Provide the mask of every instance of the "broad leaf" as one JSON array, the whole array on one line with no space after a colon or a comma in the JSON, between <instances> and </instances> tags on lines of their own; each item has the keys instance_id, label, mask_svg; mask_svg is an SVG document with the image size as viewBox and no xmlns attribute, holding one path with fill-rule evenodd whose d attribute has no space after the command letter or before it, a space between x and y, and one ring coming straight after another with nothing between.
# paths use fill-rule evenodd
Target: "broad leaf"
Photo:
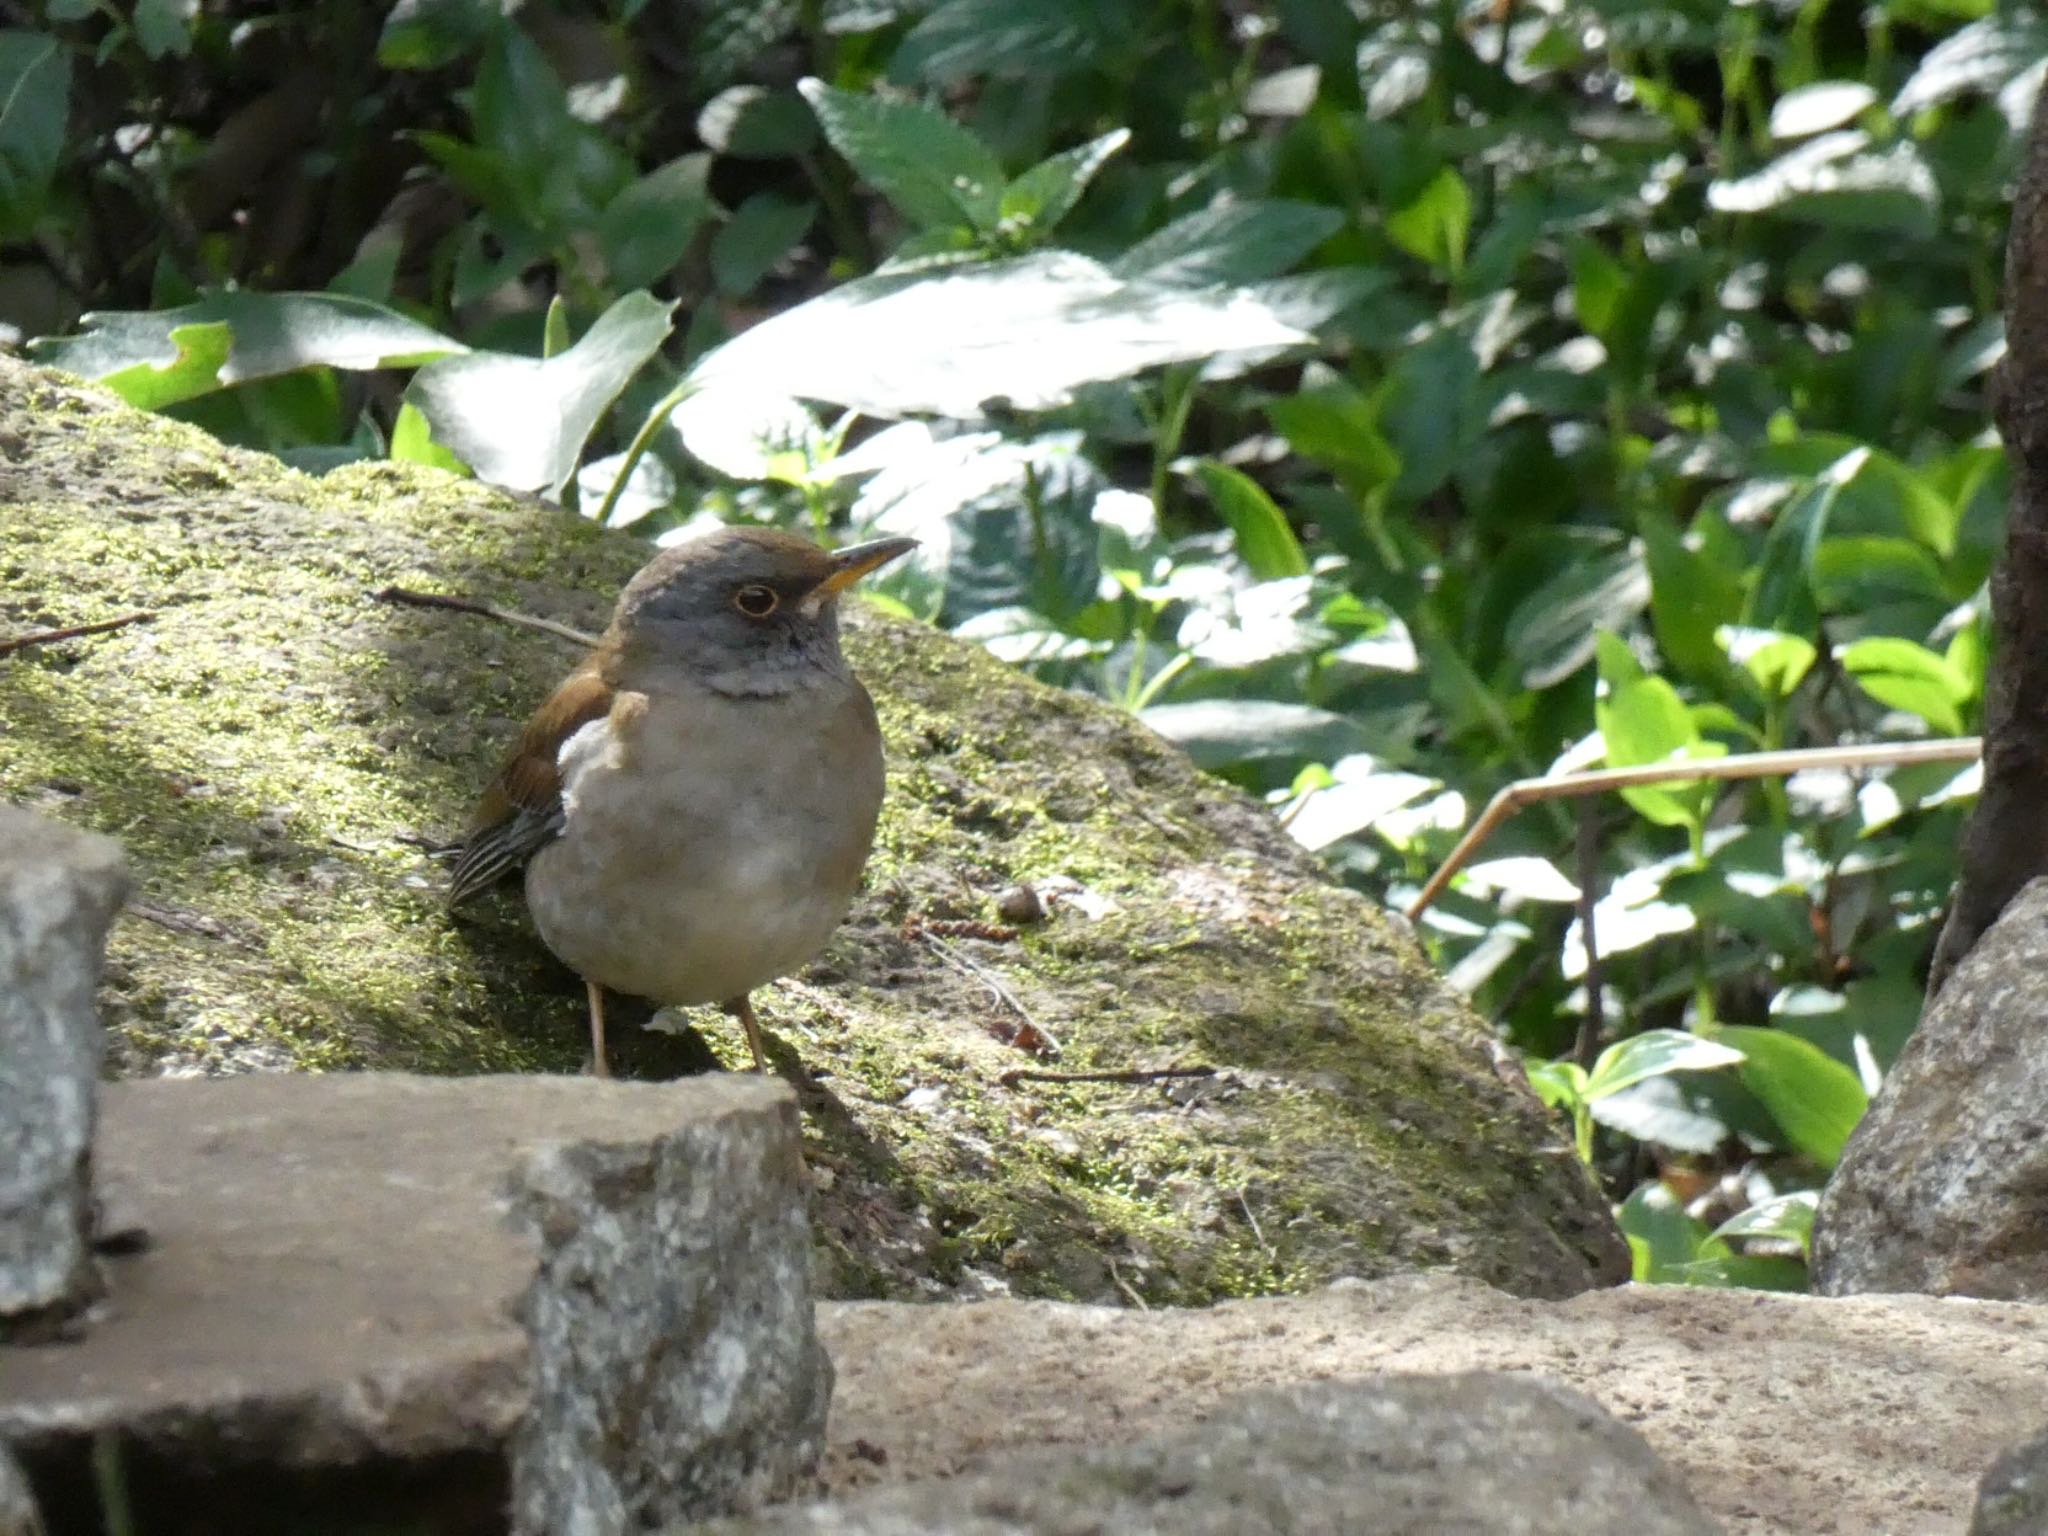
<instances>
[{"instance_id":1,"label":"broad leaf","mask_svg":"<svg viewBox=\"0 0 2048 1536\"><path fill-rule=\"evenodd\" d=\"M1243 472L1212 460L1201 460L1194 469L1221 517L1234 532L1237 551L1255 577L1262 581L1309 574L1309 561L1283 512L1257 482Z\"/></svg>"},{"instance_id":2,"label":"broad leaf","mask_svg":"<svg viewBox=\"0 0 2048 1536\"><path fill-rule=\"evenodd\" d=\"M613 400L668 337L673 306L643 292L630 294L613 304L569 350L544 360L499 353L473 353L432 363L415 375L406 397L427 417L435 440L469 464L481 480L515 490L558 494L575 472L584 443Z\"/></svg>"},{"instance_id":3,"label":"broad leaf","mask_svg":"<svg viewBox=\"0 0 2048 1536\"><path fill-rule=\"evenodd\" d=\"M0 238L17 241L31 234L40 218L63 151L70 100L70 54L54 36L30 30L0 29Z\"/></svg>"},{"instance_id":4,"label":"broad leaf","mask_svg":"<svg viewBox=\"0 0 2048 1536\"><path fill-rule=\"evenodd\" d=\"M1676 1072L1713 1070L1743 1062L1743 1052L1720 1042L1677 1030L1654 1029L1619 1042L1602 1052L1591 1074L1585 1093L1589 1099L1603 1098L1648 1079Z\"/></svg>"},{"instance_id":5,"label":"broad leaf","mask_svg":"<svg viewBox=\"0 0 2048 1536\"><path fill-rule=\"evenodd\" d=\"M1964 734L1962 710L1971 697L1971 682L1944 657L1909 640L1873 636L1842 648L1838 658L1842 666L1871 697L1889 706L1918 716L1944 735Z\"/></svg>"},{"instance_id":6,"label":"broad leaf","mask_svg":"<svg viewBox=\"0 0 2048 1536\"><path fill-rule=\"evenodd\" d=\"M80 334L34 343L36 360L115 386L134 403L157 408L228 386L315 365L356 371L408 367L467 350L461 344L382 305L353 297L306 293L268 294L236 290L210 294L191 304L155 312L113 311L85 315ZM182 362L174 334L191 327L224 326L233 342L213 373L194 365L190 355ZM139 379L138 369L169 375L132 396L125 381Z\"/></svg>"},{"instance_id":7,"label":"broad leaf","mask_svg":"<svg viewBox=\"0 0 2048 1536\"><path fill-rule=\"evenodd\" d=\"M1367 747L1363 731L1349 718L1307 705L1255 699L1214 699L1154 706L1141 713L1144 723L1184 748L1200 766L1215 768L1269 757L1329 762Z\"/></svg>"},{"instance_id":8,"label":"broad leaf","mask_svg":"<svg viewBox=\"0 0 2048 1536\"><path fill-rule=\"evenodd\" d=\"M1832 1169L1839 1160L1844 1145L1868 1106L1867 1094L1854 1073L1809 1042L1781 1029L1744 1026L1716 1027L1712 1038L1740 1050L1745 1059L1739 1071L1743 1082L1768 1108L1789 1145L1824 1169Z\"/></svg>"},{"instance_id":9,"label":"broad leaf","mask_svg":"<svg viewBox=\"0 0 2048 1536\"><path fill-rule=\"evenodd\" d=\"M627 289L643 287L664 278L682 259L714 208L706 185L710 158L702 153L683 156L648 172L619 193L605 208L594 230L615 287Z\"/></svg>"},{"instance_id":10,"label":"broad leaf","mask_svg":"<svg viewBox=\"0 0 2048 1536\"><path fill-rule=\"evenodd\" d=\"M829 142L867 181L920 229L965 224L986 234L994 231L1001 219L1000 198L1006 180L994 155L977 138L943 114L922 104L844 92L808 77L798 86L813 108Z\"/></svg>"},{"instance_id":11,"label":"broad leaf","mask_svg":"<svg viewBox=\"0 0 2048 1536\"><path fill-rule=\"evenodd\" d=\"M1117 277L1173 287L1201 287L1216 284L1241 284L1284 274L1344 224L1339 210L1306 203L1267 200L1263 201L1221 201L1201 211L1181 217L1125 251L1110 267Z\"/></svg>"},{"instance_id":12,"label":"broad leaf","mask_svg":"<svg viewBox=\"0 0 2048 1536\"><path fill-rule=\"evenodd\" d=\"M1062 76L1085 70L1126 40L1131 26L1124 7L1092 0L948 0L931 9L903 40L890 60L890 76L899 81L949 87L972 77L1022 78Z\"/></svg>"},{"instance_id":13,"label":"broad leaf","mask_svg":"<svg viewBox=\"0 0 2048 1536\"><path fill-rule=\"evenodd\" d=\"M1090 182L1112 156L1129 143L1129 130L1118 129L1074 149L1047 158L1020 175L1003 192L1000 208L1005 225L1015 220L1041 236L1055 227L1074 207Z\"/></svg>"},{"instance_id":14,"label":"broad leaf","mask_svg":"<svg viewBox=\"0 0 2048 1536\"><path fill-rule=\"evenodd\" d=\"M701 383L740 382L889 417L920 413L972 419L994 400L1032 411L1064 403L1079 386L1226 350L1306 344L1310 338L1278 321L1256 298L1240 291L1183 292L1122 281L1085 257L1049 250L999 262L860 279L762 322L702 360L694 375Z\"/></svg>"},{"instance_id":15,"label":"broad leaf","mask_svg":"<svg viewBox=\"0 0 2048 1536\"><path fill-rule=\"evenodd\" d=\"M1386 217L1386 233L1398 246L1432 266L1455 276L1462 269L1471 225L1472 201L1463 181L1455 171L1447 167L1439 171L1415 198Z\"/></svg>"}]
</instances>

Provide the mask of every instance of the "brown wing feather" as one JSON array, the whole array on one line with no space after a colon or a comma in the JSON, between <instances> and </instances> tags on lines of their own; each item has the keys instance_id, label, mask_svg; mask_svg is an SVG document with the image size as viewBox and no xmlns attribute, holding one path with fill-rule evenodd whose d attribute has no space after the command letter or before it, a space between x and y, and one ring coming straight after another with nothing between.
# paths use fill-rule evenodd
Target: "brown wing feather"
<instances>
[{"instance_id":1,"label":"brown wing feather","mask_svg":"<svg viewBox=\"0 0 2048 1536\"><path fill-rule=\"evenodd\" d=\"M450 906L463 902L519 868L561 829L561 782L557 758L563 744L582 726L609 715L616 691L604 677L603 654L594 652L570 674L530 719L496 778L481 798L466 843L453 868L448 899Z\"/></svg>"}]
</instances>

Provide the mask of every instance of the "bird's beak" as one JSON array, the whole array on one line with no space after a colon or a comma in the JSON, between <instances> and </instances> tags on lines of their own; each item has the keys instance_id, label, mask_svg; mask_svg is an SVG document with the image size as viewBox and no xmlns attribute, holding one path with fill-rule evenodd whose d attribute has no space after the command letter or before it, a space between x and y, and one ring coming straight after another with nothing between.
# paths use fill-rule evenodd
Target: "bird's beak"
<instances>
[{"instance_id":1,"label":"bird's beak","mask_svg":"<svg viewBox=\"0 0 2048 1536\"><path fill-rule=\"evenodd\" d=\"M894 537L849 546L831 555L832 568L829 574L804 597L803 606L808 613L816 613L861 578L905 554L918 545L916 538Z\"/></svg>"}]
</instances>

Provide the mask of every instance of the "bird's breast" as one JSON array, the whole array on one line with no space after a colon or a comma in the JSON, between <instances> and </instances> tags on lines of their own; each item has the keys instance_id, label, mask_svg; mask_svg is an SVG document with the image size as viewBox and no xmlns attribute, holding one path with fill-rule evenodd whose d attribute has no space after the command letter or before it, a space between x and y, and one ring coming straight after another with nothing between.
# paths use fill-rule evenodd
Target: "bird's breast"
<instances>
[{"instance_id":1,"label":"bird's breast","mask_svg":"<svg viewBox=\"0 0 2048 1536\"><path fill-rule=\"evenodd\" d=\"M870 703L856 683L771 698L734 700L706 692L675 696L623 693L609 717L581 728L560 750L565 826L528 867L527 896L543 940L580 974L622 992L677 1004L724 1001L805 964L822 946L852 900L869 850L882 794L883 766Z\"/></svg>"}]
</instances>

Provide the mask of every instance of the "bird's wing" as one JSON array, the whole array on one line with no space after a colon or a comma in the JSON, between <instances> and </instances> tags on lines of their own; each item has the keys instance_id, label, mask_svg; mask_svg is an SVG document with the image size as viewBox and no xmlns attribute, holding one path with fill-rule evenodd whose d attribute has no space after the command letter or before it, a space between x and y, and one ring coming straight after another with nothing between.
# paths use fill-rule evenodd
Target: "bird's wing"
<instances>
[{"instance_id":1,"label":"bird's wing","mask_svg":"<svg viewBox=\"0 0 2048 1536\"><path fill-rule=\"evenodd\" d=\"M558 759L562 746L580 727L609 716L616 692L602 675L599 656L595 653L573 671L531 718L513 750L479 804L468 838L454 865L447 899L450 906L460 904L522 867L534 853L559 833L563 824L562 787Z\"/></svg>"}]
</instances>

